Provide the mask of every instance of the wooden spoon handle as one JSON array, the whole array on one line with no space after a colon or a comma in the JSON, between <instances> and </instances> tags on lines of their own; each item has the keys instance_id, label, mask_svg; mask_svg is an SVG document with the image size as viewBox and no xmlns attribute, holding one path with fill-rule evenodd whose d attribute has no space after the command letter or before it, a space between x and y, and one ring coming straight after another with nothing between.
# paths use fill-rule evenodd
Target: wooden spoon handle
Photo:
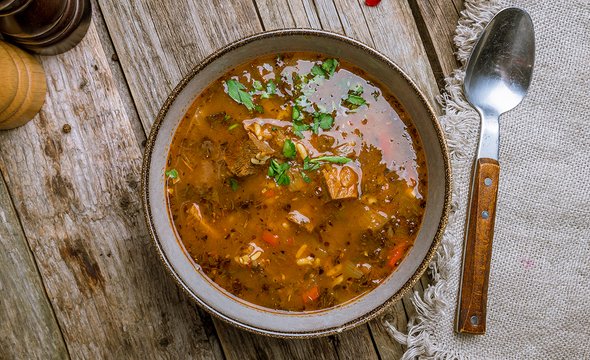
<instances>
[{"instance_id":1,"label":"wooden spoon handle","mask_svg":"<svg viewBox=\"0 0 590 360\"><path fill-rule=\"evenodd\" d=\"M486 158L476 159L468 213L467 217L463 261L463 269L458 307L456 318L456 331L460 333L484 334L486 329L486 314L488 283L492 251L492 247L500 167L497 160Z\"/></svg>"}]
</instances>

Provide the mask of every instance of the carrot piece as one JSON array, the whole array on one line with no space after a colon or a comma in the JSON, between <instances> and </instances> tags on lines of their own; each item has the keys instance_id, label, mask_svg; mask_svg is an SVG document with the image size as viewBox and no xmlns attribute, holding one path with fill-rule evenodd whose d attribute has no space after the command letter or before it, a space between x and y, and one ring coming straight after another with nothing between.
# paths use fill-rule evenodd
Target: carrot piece
<instances>
[{"instance_id":1,"label":"carrot piece","mask_svg":"<svg viewBox=\"0 0 590 360\"><path fill-rule=\"evenodd\" d=\"M403 244L396 245L394 248L389 251L387 265L394 268L398 265L402 258L405 254L408 247L408 244L403 243Z\"/></svg>"},{"instance_id":2,"label":"carrot piece","mask_svg":"<svg viewBox=\"0 0 590 360\"><path fill-rule=\"evenodd\" d=\"M265 230L262 234L262 240L272 246L277 246L279 243L279 236L271 233L270 231Z\"/></svg>"},{"instance_id":3,"label":"carrot piece","mask_svg":"<svg viewBox=\"0 0 590 360\"><path fill-rule=\"evenodd\" d=\"M304 303L307 304L316 301L319 297L320 294L318 286L316 285L306 291L304 291L302 295Z\"/></svg>"}]
</instances>

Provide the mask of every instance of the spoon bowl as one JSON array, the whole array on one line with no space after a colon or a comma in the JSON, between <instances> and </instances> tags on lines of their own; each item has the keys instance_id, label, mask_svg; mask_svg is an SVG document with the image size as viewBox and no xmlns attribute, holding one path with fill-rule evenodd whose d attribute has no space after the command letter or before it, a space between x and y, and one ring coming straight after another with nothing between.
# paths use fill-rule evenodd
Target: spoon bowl
<instances>
[{"instance_id":1,"label":"spoon bowl","mask_svg":"<svg viewBox=\"0 0 590 360\"><path fill-rule=\"evenodd\" d=\"M508 8L499 13L489 24L474 49L467 65L464 83L465 93L469 102L481 112L499 115L512 109L518 105L526 95L531 81L534 63L534 31L532 21L528 13L518 8Z\"/></svg>"}]
</instances>

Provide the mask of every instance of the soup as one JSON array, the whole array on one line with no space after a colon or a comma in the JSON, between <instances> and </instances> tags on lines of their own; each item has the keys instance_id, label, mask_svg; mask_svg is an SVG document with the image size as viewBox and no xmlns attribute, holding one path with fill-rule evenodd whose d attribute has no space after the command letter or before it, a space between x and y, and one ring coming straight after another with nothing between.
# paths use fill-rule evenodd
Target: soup
<instances>
[{"instance_id":1,"label":"soup","mask_svg":"<svg viewBox=\"0 0 590 360\"><path fill-rule=\"evenodd\" d=\"M376 287L393 272L413 245L424 213L427 185L426 163L420 139L407 114L396 99L360 69L344 61L314 53L299 52L261 57L233 69L205 89L195 100L178 126L169 152L165 174L170 217L179 238L190 255L209 279L230 293L248 302L272 309L291 311L307 311L329 308L356 298Z\"/></svg>"}]
</instances>

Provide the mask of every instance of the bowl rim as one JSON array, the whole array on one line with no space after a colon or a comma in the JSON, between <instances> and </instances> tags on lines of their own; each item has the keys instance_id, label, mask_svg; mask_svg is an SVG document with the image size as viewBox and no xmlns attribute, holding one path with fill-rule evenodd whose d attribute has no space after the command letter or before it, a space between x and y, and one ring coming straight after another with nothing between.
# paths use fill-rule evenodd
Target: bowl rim
<instances>
[{"instance_id":1,"label":"bowl rim","mask_svg":"<svg viewBox=\"0 0 590 360\"><path fill-rule=\"evenodd\" d=\"M333 335L365 323L381 314L391 305L400 300L420 279L433 259L441 242L447 224L451 206L452 186L451 164L444 132L431 105L423 93L409 76L394 62L382 53L359 41L344 35L320 29L300 28L287 28L255 33L232 42L217 50L202 60L189 71L179 82L166 98L153 123L145 145L141 173L141 198L144 217L151 240L151 244L155 247L159 258L166 270L176 283L189 297L210 314L223 321L239 328L253 333L280 338L310 338ZM241 322L228 316L213 308L203 301L186 286L169 261L160 244L160 240L156 233L149 200L149 190L148 185L150 164L157 135L169 109L180 93L197 74L218 58L248 43L276 36L290 36L293 35L326 37L347 43L364 51L387 64L390 69L397 72L412 89L426 110L436 133L442 156L445 176L444 201L440 220L432 242L424 258L414 273L395 294L372 310L342 325L315 331L301 332L283 332L255 327Z\"/></svg>"}]
</instances>

